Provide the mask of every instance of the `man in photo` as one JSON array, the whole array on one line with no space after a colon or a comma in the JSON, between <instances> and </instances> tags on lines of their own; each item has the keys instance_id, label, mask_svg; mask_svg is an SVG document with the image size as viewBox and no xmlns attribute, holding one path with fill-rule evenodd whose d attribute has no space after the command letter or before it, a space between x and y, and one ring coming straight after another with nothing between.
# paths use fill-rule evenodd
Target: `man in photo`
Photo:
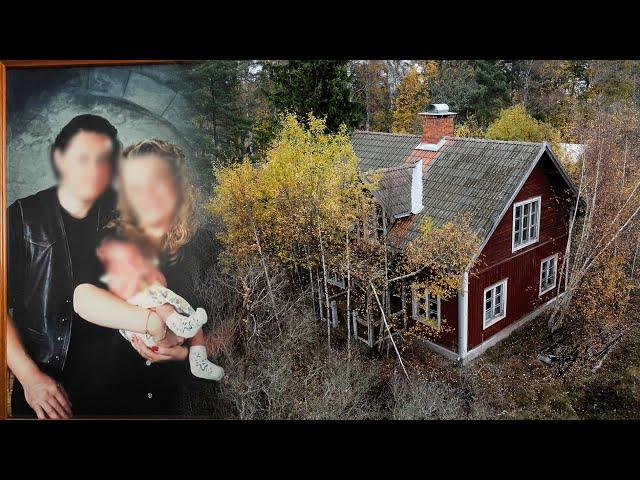
<instances>
[{"instance_id":1,"label":"man in photo","mask_svg":"<svg viewBox=\"0 0 640 480\"><path fill-rule=\"evenodd\" d=\"M116 195L111 185L120 146L117 129L108 121L100 116L86 114L74 117L57 135L51 149L51 163L57 179L56 185L16 201L8 208L8 302L9 312L7 351L8 365L15 378L11 401L12 415L54 419L69 418L75 414L101 414L115 407L109 404L115 365L110 358L121 342L116 331L97 326L83 320L74 313L72 300L75 286L82 283L98 284L102 269L95 252L100 229L115 215Z\"/></svg>"}]
</instances>

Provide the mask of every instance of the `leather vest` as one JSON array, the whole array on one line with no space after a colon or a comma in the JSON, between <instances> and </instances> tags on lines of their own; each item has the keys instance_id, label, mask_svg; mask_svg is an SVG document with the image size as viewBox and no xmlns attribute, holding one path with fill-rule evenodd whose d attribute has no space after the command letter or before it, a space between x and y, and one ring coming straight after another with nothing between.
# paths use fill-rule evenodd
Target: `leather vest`
<instances>
[{"instance_id":1,"label":"leather vest","mask_svg":"<svg viewBox=\"0 0 640 480\"><path fill-rule=\"evenodd\" d=\"M63 370L69 345L73 312L73 267L57 194L57 185L27 197L17 200L10 208L17 208L22 220L23 258L21 291L16 292L16 300L12 317L25 348L35 362L46 371L59 373ZM98 231L115 216L116 196L115 191L110 188L98 200L98 209L96 231ZM21 268L18 264L13 268Z\"/></svg>"}]
</instances>

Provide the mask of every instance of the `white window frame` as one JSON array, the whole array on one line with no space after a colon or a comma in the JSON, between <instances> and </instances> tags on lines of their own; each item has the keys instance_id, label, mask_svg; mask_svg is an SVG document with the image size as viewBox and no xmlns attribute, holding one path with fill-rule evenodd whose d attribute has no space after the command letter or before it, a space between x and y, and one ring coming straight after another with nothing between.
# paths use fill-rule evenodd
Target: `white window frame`
<instances>
[{"instance_id":1,"label":"white window frame","mask_svg":"<svg viewBox=\"0 0 640 480\"><path fill-rule=\"evenodd\" d=\"M541 296L556 288L557 284L558 255L557 253L548 257L547 257L541 261L540 266L539 292L539 296ZM554 267L553 284L542 291L542 285L543 265L551 259L555 260L554 261Z\"/></svg>"},{"instance_id":2,"label":"white window frame","mask_svg":"<svg viewBox=\"0 0 640 480\"><path fill-rule=\"evenodd\" d=\"M368 345L369 347L373 348L374 343L373 340L373 329L372 322L359 318L358 312L355 309L352 313L352 325L355 338L356 338ZM362 328L366 328L366 338L365 338L359 334L359 324Z\"/></svg>"},{"instance_id":3,"label":"white window frame","mask_svg":"<svg viewBox=\"0 0 640 480\"><path fill-rule=\"evenodd\" d=\"M540 237L541 200L541 196L537 196L513 204L512 211L512 253L516 251L538 242ZM536 232L536 237L532 240L530 237L527 241L516 246L515 242L516 228L515 230L516 218L516 208L521 207L524 213L524 204L533 203L537 201ZM521 222L520 235L522 238L522 216L519 222Z\"/></svg>"},{"instance_id":4,"label":"white window frame","mask_svg":"<svg viewBox=\"0 0 640 480\"><path fill-rule=\"evenodd\" d=\"M437 311L437 319L431 319L427 316L419 315L419 308L418 295L415 288L412 288L412 316L414 320L419 322L425 325L437 328L441 326L441 297L436 295ZM428 297L430 294L430 292L425 292L425 300L427 308L429 307L428 302Z\"/></svg>"},{"instance_id":5,"label":"white window frame","mask_svg":"<svg viewBox=\"0 0 640 480\"><path fill-rule=\"evenodd\" d=\"M344 276L339 275L336 271L332 270L328 270L327 275L327 283L343 289L345 288L345 280Z\"/></svg>"},{"instance_id":6,"label":"white window frame","mask_svg":"<svg viewBox=\"0 0 640 480\"><path fill-rule=\"evenodd\" d=\"M507 299L508 295L507 293L508 281L508 277L495 283L484 289L482 297L483 326L483 331L506 317L507 311ZM502 294L503 302L504 307L501 315L496 317L492 317L487 321L486 314L486 295L488 291L493 290L499 285L503 286L502 290ZM492 306L491 310L494 310L495 304L494 306L495 293L492 293Z\"/></svg>"}]
</instances>

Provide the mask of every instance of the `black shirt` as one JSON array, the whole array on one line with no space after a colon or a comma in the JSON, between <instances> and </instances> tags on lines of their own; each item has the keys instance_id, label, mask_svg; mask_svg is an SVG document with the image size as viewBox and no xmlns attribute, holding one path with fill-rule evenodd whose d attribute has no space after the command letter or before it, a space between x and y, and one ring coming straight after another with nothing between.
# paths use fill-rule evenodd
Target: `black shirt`
<instances>
[{"instance_id":1,"label":"black shirt","mask_svg":"<svg viewBox=\"0 0 640 480\"><path fill-rule=\"evenodd\" d=\"M93 324L73 313L70 342L61 380L69 395L75 415L108 413L112 408L114 389L117 382L117 365L113 360L121 346L123 339L119 337L118 331ZM98 237L97 222L98 209L95 203L85 217L80 219L72 217L64 208L60 207L71 259L74 288L83 283L88 283L103 287L98 280L103 271L102 266L96 255L96 249Z\"/></svg>"},{"instance_id":2,"label":"black shirt","mask_svg":"<svg viewBox=\"0 0 640 480\"><path fill-rule=\"evenodd\" d=\"M203 397L205 390L212 382L196 378L191 374L188 361L173 361L149 364L129 345L126 351L119 353L120 370L121 374L118 387L121 411L116 412L123 415L172 417L189 414L184 408L182 401L187 393L195 399L196 403L207 403ZM167 287L184 298L194 307L205 306L205 302L197 285L202 283L204 276L211 273L208 269L215 266L219 245L211 232L199 230L189 242L180 249L176 258L170 259L161 255L159 267L167 281ZM204 326L205 330L212 327L209 323Z\"/></svg>"}]
</instances>

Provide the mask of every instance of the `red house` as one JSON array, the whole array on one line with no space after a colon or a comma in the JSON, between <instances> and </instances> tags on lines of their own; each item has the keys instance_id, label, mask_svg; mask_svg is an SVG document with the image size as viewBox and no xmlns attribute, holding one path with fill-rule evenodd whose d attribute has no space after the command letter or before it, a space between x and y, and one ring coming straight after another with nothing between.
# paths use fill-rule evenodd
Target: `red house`
<instances>
[{"instance_id":1,"label":"red house","mask_svg":"<svg viewBox=\"0 0 640 480\"><path fill-rule=\"evenodd\" d=\"M533 317L553 301L562 289L559 273L568 237L569 221L577 190L547 143L516 142L454 137L454 114L443 103L429 106L422 116L423 135L410 135L355 131L351 141L363 173L375 171L382 173L380 192L376 194L383 204L387 237L393 249L403 250L417 233L423 220L428 216L439 226L461 213L470 214L472 228L481 240L479 257L468 269L457 297L446 301L427 295L426 299L417 299L405 285L397 286L398 299L388 299L390 315L404 315L412 321L426 322L438 329L446 318L448 328L426 345L453 359L468 362ZM353 324L357 337L373 346L371 324L354 317ZM336 287L343 287L338 277L329 282ZM337 306L332 305L332 314L338 322Z\"/></svg>"}]
</instances>

